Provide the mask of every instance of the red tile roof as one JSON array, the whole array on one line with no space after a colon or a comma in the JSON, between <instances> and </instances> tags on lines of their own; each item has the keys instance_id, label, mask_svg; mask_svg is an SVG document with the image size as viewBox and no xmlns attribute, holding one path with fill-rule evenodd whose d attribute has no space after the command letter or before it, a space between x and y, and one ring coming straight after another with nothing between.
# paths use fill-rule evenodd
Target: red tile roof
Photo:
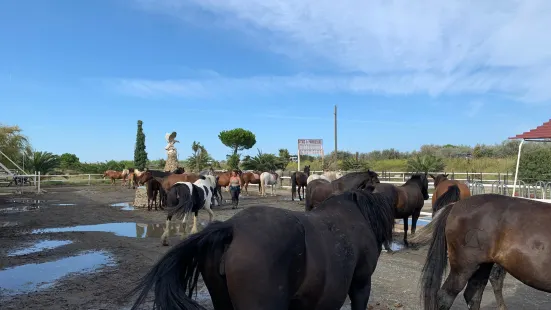
<instances>
[{"instance_id":1,"label":"red tile roof","mask_svg":"<svg viewBox=\"0 0 551 310\"><path fill-rule=\"evenodd\" d=\"M550 120L544 123L536 128L513 137L509 137L509 139L551 139L551 118Z\"/></svg>"}]
</instances>

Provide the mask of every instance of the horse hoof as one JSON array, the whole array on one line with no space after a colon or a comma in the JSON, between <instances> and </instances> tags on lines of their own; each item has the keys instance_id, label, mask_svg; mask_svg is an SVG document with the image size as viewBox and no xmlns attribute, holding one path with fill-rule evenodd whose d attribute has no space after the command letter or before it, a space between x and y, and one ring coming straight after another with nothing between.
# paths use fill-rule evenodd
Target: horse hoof
<instances>
[{"instance_id":1,"label":"horse hoof","mask_svg":"<svg viewBox=\"0 0 551 310\"><path fill-rule=\"evenodd\" d=\"M169 246L168 241L163 241L162 244L164 246L168 246L168 244Z\"/></svg>"}]
</instances>

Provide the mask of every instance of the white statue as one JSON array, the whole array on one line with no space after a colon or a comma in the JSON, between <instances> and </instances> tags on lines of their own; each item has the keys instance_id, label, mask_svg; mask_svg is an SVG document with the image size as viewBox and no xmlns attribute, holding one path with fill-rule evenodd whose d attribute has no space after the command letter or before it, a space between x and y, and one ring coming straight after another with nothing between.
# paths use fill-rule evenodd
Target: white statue
<instances>
[{"instance_id":1,"label":"white statue","mask_svg":"<svg viewBox=\"0 0 551 310\"><path fill-rule=\"evenodd\" d=\"M177 133L175 132L170 133L172 134L167 133L165 134L165 138L168 143L164 150L166 150L168 155L172 154L173 152L174 154L176 153L176 149L174 145L175 143L179 143L179 141L175 140Z\"/></svg>"}]
</instances>

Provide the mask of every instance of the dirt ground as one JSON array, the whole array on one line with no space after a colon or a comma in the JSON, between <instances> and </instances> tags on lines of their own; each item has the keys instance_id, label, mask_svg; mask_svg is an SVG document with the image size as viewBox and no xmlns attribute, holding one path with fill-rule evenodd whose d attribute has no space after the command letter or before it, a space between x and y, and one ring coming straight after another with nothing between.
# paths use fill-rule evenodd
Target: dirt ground
<instances>
[{"instance_id":1,"label":"dirt ground","mask_svg":"<svg viewBox=\"0 0 551 310\"><path fill-rule=\"evenodd\" d=\"M111 204L133 202L135 191L119 186L87 186L83 187L49 187L46 194L0 195L0 304L3 309L127 309L133 300L124 300L123 295L133 286L135 281L149 270L150 266L170 248L161 246L160 240L166 215L160 211L149 212L144 209L129 210L127 206L111 206ZM392 254L382 252L373 281L369 309L421 309L418 294L418 278L426 253L424 249L402 251ZM504 292L509 309L551 309L551 295L532 289L508 275L505 283ZM245 207L261 202L292 210L303 211L303 203L290 201L290 191L278 191L278 196L262 198L257 196L257 191L254 187L250 192L251 197L243 197L241 207ZM72 232L54 232L32 233L38 229L53 228L97 224L105 224L101 226L88 226ZM243 209L231 210L229 205L214 208L216 220L224 220ZM484 295L483 309L496 309L492 288L488 286ZM31 253L13 253L17 250L32 251L32 244L39 241L52 247L40 251L36 250ZM212 310L208 294L202 284L199 290L199 301ZM179 241L179 225L175 224L171 231L170 242L171 246ZM464 299L459 295L452 309L467 309ZM205 224L208 220L207 213L201 210L199 224ZM342 309L349 309L348 299ZM401 240L401 235L397 235L396 239ZM40 288L37 283L44 283Z\"/></svg>"}]
</instances>

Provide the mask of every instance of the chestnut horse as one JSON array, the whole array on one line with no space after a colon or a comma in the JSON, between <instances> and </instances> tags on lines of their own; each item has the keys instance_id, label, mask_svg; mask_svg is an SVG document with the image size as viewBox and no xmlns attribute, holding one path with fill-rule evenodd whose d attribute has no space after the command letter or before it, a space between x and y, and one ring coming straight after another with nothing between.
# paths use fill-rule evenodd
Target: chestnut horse
<instances>
[{"instance_id":1,"label":"chestnut horse","mask_svg":"<svg viewBox=\"0 0 551 310\"><path fill-rule=\"evenodd\" d=\"M483 194L472 196L446 206L439 210L429 226L422 230L419 235L429 235L430 245L421 276L421 296L424 302L424 309L432 310L436 309L445 310L450 309L458 294L466 287L463 296L469 309L480 309L473 306L479 305L485 287L492 272L492 267L496 264L503 266L513 277L535 289L551 293L551 274L549 270L551 263L551 208L548 203L496 194ZM442 279L449 260L449 275L442 285Z\"/></svg>"},{"instance_id":2,"label":"chestnut horse","mask_svg":"<svg viewBox=\"0 0 551 310\"><path fill-rule=\"evenodd\" d=\"M261 182L260 175L263 173L259 171L255 171L251 172L246 172L242 173L242 177L244 185L245 193L248 197L248 184L257 184L259 188L259 193L261 193L262 192L261 187Z\"/></svg>"},{"instance_id":3,"label":"chestnut horse","mask_svg":"<svg viewBox=\"0 0 551 310\"><path fill-rule=\"evenodd\" d=\"M300 191L302 188L303 196L305 196L305 187L307 186L307 182L308 178L310 175L310 165L305 165L304 168L304 172L297 171L292 173L291 176L292 198L293 202L297 191L297 185L298 187L298 193L299 201L302 201L302 198L300 194Z\"/></svg>"},{"instance_id":4,"label":"chestnut horse","mask_svg":"<svg viewBox=\"0 0 551 310\"><path fill-rule=\"evenodd\" d=\"M122 179L123 181L124 182L120 185L125 185L127 180L128 172L128 170L126 169L122 171L109 170L105 171L103 175L103 178L109 177L111 180L111 184L114 185L116 179Z\"/></svg>"},{"instance_id":5,"label":"chestnut horse","mask_svg":"<svg viewBox=\"0 0 551 310\"><path fill-rule=\"evenodd\" d=\"M223 172L220 172L216 173L217 182L217 186L215 190L215 196L219 201L223 201L223 198L221 192L221 187L225 187L227 192L228 191L230 190L226 187L228 187L232 171L227 171ZM241 170L237 170L237 173L240 178L241 184L243 184L243 173Z\"/></svg>"},{"instance_id":6,"label":"chestnut horse","mask_svg":"<svg viewBox=\"0 0 551 310\"><path fill-rule=\"evenodd\" d=\"M443 195L447 192L451 185L457 185L460 191L459 199L464 199L471 196L471 194L468 186L463 182L455 180L448 180L448 174L439 174L436 176L430 174L430 176L434 181L434 186L435 190L432 196L432 204L433 218L436 211L440 208L447 204L456 201L443 201L438 207L436 203L437 199Z\"/></svg>"},{"instance_id":7,"label":"chestnut horse","mask_svg":"<svg viewBox=\"0 0 551 310\"><path fill-rule=\"evenodd\" d=\"M181 182L186 182L193 183L199 179L201 179L206 180L205 176L199 175L200 174L188 173L178 174L174 173L166 176L162 178L157 177L153 177L161 183L162 187L165 191L167 193L174 184Z\"/></svg>"}]
</instances>

